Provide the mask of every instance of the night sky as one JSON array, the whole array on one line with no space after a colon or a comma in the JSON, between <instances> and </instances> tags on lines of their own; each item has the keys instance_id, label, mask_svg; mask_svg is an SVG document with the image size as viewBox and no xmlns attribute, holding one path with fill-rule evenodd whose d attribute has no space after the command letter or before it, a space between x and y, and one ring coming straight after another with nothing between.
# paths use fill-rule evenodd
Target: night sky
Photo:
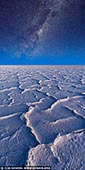
<instances>
[{"instance_id":1,"label":"night sky","mask_svg":"<svg viewBox=\"0 0 85 170\"><path fill-rule=\"evenodd\" d=\"M69 64L85 64L85 0L0 0L0 63L1 65L5 64L21 64Z\"/></svg>"}]
</instances>

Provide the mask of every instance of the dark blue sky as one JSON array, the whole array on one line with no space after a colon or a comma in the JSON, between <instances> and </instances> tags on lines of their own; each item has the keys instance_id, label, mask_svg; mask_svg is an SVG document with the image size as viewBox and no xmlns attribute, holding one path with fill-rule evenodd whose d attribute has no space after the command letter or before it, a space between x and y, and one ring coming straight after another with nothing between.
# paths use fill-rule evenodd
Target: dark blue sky
<instances>
[{"instance_id":1,"label":"dark blue sky","mask_svg":"<svg viewBox=\"0 0 85 170\"><path fill-rule=\"evenodd\" d=\"M46 0L19 0L21 1L15 0L4 0L2 1L0 0L0 63L1 65L16 64L57 64L85 64L85 4L84 0Z\"/></svg>"}]
</instances>

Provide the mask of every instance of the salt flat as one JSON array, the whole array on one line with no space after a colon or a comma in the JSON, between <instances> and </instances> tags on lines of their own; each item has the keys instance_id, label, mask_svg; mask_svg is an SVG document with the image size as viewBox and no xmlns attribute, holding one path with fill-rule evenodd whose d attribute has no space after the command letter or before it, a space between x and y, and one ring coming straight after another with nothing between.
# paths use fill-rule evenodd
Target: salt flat
<instances>
[{"instance_id":1,"label":"salt flat","mask_svg":"<svg viewBox=\"0 0 85 170\"><path fill-rule=\"evenodd\" d=\"M1 66L0 69L0 166L47 166L51 166L53 170L85 170L85 67L83 66Z\"/></svg>"}]
</instances>

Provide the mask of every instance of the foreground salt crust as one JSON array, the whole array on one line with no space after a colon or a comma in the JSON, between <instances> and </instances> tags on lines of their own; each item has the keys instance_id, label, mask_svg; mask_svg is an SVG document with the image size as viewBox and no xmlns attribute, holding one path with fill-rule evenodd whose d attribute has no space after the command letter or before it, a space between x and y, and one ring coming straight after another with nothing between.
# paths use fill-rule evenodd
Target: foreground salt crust
<instances>
[{"instance_id":1,"label":"foreground salt crust","mask_svg":"<svg viewBox=\"0 0 85 170\"><path fill-rule=\"evenodd\" d=\"M62 169L69 170L67 169L72 170L72 169L75 170L84 170L85 168L85 149L84 151L85 145L85 132L81 132L77 133L76 132L69 135L61 136L55 139L53 143L54 144L47 144L49 145L43 144L39 145L36 147L30 150L29 154L28 165L34 166L45 165L45 166L47 165L52 167L52 170L57 170L55 169L62 170Z\"/></svg>"},{"instance_id":2,"label":"foreground salt crust","mask_svg":"<svg viewBox=\"0 0 85 170\"><path fill-rule=\"evenodd\" d=\"M24 165L35 166L52 166L52 170L84 170L85 154L85 91L85 67L81 66L68 66L70 67L62 66L31 66L27 67L21 66L20 67L16 66L12 67L6 66L1 66L0 69L0 166L20 166Z\"/></svg>"}]
</instances>

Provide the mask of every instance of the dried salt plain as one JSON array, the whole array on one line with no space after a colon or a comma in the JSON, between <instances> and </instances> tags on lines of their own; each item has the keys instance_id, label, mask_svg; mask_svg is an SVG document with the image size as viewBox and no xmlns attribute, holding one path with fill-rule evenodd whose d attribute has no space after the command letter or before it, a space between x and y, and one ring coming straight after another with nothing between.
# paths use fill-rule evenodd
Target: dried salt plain
<instances>
[{"instance_id":1,"label":"dried salt plain","mask_svg":"<svg viewBox=\"0 0 85 170\"><path fill-rule=\"evenodd\" d=\"M0 166L25 166L51 166L53 170L85 170L85 67L83 66L34 66L1 66L0 69Z\"/></svg>"}]
</instances>

